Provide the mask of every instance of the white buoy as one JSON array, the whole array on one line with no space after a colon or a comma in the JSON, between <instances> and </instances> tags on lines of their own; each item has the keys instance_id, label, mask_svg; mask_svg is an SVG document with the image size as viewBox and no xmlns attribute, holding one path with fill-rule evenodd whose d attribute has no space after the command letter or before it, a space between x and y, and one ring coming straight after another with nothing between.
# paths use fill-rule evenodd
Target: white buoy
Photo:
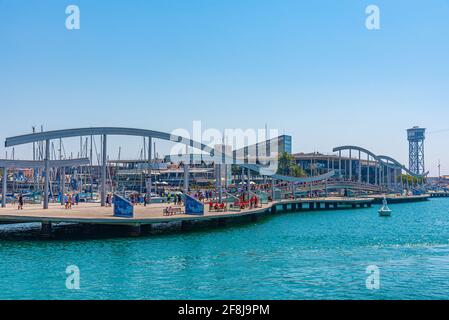
<instances>
[{"instance_id":1,"label":"white buoy","mask_svg":"<svg viewBox=\"0 0 449 320\"><path fill-rule=\"evenodd\" d=\"M387 203L387 202L385 195L382 201L382 206L380 210L377 212L379 212L379 216L383 216L386 217L391 216L391 211L388 206Z\"/></svg>"}]
</instances>

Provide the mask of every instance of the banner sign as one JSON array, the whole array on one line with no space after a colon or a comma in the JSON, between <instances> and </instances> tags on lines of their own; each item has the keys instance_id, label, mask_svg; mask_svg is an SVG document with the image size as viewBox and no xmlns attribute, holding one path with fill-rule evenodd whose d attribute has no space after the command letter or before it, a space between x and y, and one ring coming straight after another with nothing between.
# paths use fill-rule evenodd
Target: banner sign
<instances>
[{"instance_id":1,"label":"banner sign","mask_svg":"<svg viewBox=\"0 0 449 320\"><path fill-rule=\"evenodd\" d=\"M196 199L186 194L185 197L185 212L186 214L195 215L204 215L204 204Z\"/></svg>"},{"instance_id":2,"label":"banner sign","mask_svg":"<svg viewBox=\"0 0 449 320\"><path fill-rule=\"evenodd\" d=\"M130 202L124 198L116 194L114 194L114 216L121 217L129 218L133 218L133 210L134 208L131 202Z\"/></svg>"},{"instance_id":3,"label":"banner sign","mask_svg":"<svg viewBox=\"0 0 449 320\"><path fill-rule=\"evenodd\" d=\"M152 185L152 180L151 178L147 178L145 182L147 193L151 193Z\"/></svg>"}]
</instances>

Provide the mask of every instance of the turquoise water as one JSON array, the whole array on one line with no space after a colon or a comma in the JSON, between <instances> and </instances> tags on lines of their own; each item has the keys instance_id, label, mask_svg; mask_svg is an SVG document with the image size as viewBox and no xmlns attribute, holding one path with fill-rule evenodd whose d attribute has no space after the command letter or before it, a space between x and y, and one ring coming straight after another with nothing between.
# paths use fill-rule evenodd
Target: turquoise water
<instances>
[{"instance_id":1,"label":"turquoise water","mask_svg":"<svg viewBox=\"0 0 449 320\"><path fill-rule=\"evenodd\" d=\"M133 238L85 240L0 240L0 299L447 299L449 291L449 199L433 199L428 202L390 205L394 215L390 218L379 218L377 208L285 214L267 218L254 223L242 224L227 228ZM370 265L377 265L380 270L380 290L368 290L365 285L366 269ZM70 265L77 265L80 270L80 290L67 290L65 268Z\"/></svg>"}]
</instances>

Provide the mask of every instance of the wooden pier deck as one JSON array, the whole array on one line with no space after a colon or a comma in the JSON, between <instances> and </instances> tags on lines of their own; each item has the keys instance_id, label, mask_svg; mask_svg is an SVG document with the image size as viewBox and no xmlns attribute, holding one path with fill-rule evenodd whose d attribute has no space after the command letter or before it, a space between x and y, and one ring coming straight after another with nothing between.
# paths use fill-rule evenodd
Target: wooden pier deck
<instances>
[{"instance_id":1,"label":"wooden pier deck","mask_svg":"<svg viewBox=\"0 0 449 320\"><path fill-rule=\"evenodd\" d=\"M79 224L88 228L95 226L124 226L126 230L130 230L129 234L135 236L141 234L141 230L150 230L157 224L164 226L178 222L182 229L186 229L195 224L205 222L220 225L224 225L229 222L246 221L256 221L262 216L288 212L296 212L320 210L329 210L363 208L369 207L381 200L380 195L371 197L338 197L316 198L300 198L276 201L268 203L256 208L249 208L238 211L210 211L206 203L204 215L195 215L179 214L167 216L162 213L168 206L176 207L172 204L160 203L145 206L137 204L134 208L134 216L130 218L118 217L113 216L113 207L102 207L97 203L83 203L73 206L69 211L57 203L51 203L48 210L43 210L41 205L25 205L23 210L18 210L17 207L9 204L6 208L0 208L0 224L19 223L41 223L41 234L46 237L52 235L52 224L69 223ZM404 197L400 196L394 197L390 195L387 200L392 203L422 201L427 200L431 195L413 196Z\"/></svg>"},{"instance_id":2,"label":"wooden pier deck","mask_svg":"<svg viewBox=\"0 0 449 320\"><path fill-rule=\"evenodd\" d=\"M205 205L205 211L204 215L194 215L180 214L168 216L163 214L163 210L169 206L169 204L163 203L153 204L145 206L137 204L134 208L134 218L114 217L112 207L102 207L98 204L94 203L82 203L74 206L68 210L59 204L52 203L47 210L42 209L41 205L25 205L23 210L18 210L16 206L9 205L5 208L0 208L0 222L9 223L43 222L58 223L64 222L71 223L104 224L127 225L132 225L162 223L187 220L192 221L211 219L231 218L258 214L297 210L335 209L343 207L347 208L364 207L369 207L373 199L369 198L304 198L300 199L276 201L265 204L258 208L244 209L240 211L208 211L208 205Z\"/></svg>"}]
</instances>

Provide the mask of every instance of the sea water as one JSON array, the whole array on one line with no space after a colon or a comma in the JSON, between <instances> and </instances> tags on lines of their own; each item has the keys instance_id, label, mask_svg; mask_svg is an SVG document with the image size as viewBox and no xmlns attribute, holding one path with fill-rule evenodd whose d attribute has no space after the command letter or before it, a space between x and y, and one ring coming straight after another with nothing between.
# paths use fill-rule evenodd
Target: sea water
<instances>
[{"instance_id":1,"label":"sea water","mask_svg":"<svg viewBox=\"0 0 449 320\"><path fill-rule=\"evenodd\" d=\"M303 212L276 215L254 222L204 230L147 236L135 238L67 239L43 240L3 236L0 242L0 299L447 299L449 295L449 199L432 199L426 202L389 205L393 212L391 217L379 217L377 207L347 210ZM79 272L79 290L70 285L70 279L74 265ZM378 272L375 276L379 286L370 286L372 274L367 272L374 267ZM1 226L0 233L7 234L13 226Z\"/></svg>"}]
</instances>

